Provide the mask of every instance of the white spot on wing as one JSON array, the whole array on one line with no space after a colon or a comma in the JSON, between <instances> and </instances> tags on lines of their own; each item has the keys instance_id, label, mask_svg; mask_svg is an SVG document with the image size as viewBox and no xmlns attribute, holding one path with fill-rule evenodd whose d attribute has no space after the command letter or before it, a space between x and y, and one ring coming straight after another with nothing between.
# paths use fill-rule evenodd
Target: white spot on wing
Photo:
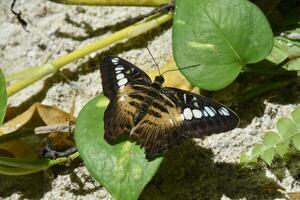
<instances>
[{"instance_id":1,"label":"white spot on wing","mask_svg":"<svg viewBox=\"0 0 300 200\"><path fill-rule=\"evenodd\" d=\"M122 74L118 74L116 77L117 80L119 80L125 77L124 74L120 73Z\"/></svg>"},{"instance_id":2,"label":"white spot on wing","mask_svg":"<svg viewBox=\"0 0 300 200\"><path fill-rule=\"evenodd\" d=\"M212 107L209 108L216 114L218 112Z\"/></svg>"},{"instance_id":3,"label":"white spot on wing","mask_svg":"<svg viewBox=\"0 0 300 200\"><path fill-rule=\"evenodd\" d=\"M229 116L229 112L225 107L221 107L219 110L219 112L222 112L220 114L222 115Z\"/></svg>"},{"instance_id":4,"label":"white spot on wing","mask_svg":"<svg viewBox=\"0 0 300 200\"><path fill-rule=\"evenodd\" d=\"M120 66L118 67L117 68L116 66L115 71L119 71L124 69L124 67Z\"/></svg>"},{"instance_id":5,"label":"white spot on wing","mask_svg":"<svg viewBox=\"0 0 300 200\"><path fill-rule=\"evenodd\" d=\"M114 58L111 60L113 64L117 65L119 60L119 58Z\"/></svg>"},{"instance_id":6,"label":"white spot on wing","mask_svg":"<svg viewBox=\"0 0 300 200\"><path fill-rule=\"evenodd\" d=\"M214 110L210 110L212 109L206 106L204 108L208 114L208 115L212 117L216 114L212 111Z\"/></svg>"},{"instance_id":7,"label":"white spot on wing","mask_svg":"<svg viewBox=\"0 0 300 200\"><path fill-rule=\"evenodd\" d=\"M117 86L123 86L128 82L127 78L122 78L124 79L120 79L117 84L119 85Z\"/></svg>"},{"instance_id":8,"label":"white spot on wing","mask_svg":"<svg viewBox=\"0 0 300 200\"><path fill-rule=\"evenodd\" d=\"M187 120L191 120L193 116L192 112L190 108L185 108L183 112L184 118Z\"/></svg>"},{"instance_id":9,"label":"white spot on wing","mask_svg":"<svg viewBox=\"0 0 300 200\"><path fill-rule=\"evenodd\" d=\"M208 115L209 114L205 111L207 110L203 110L203 113L206 118Z\"/></svg>"},{"instance_id":10,"label":"white spot on wing","mask_svg":"<svg viewBox=\"0 0 300 200\"><path fill-rule=\"evenodd\" d=\"M199 102L198 104L197 99L198 98L194 97L193 98L194 103L193 103L195 107L199 108Z\"/></svg>"},{"instance_id":11,"label":"white spot on wing","mask_svg":"<svg viewBox=\"0 0 300 200\"><path fill-rule=\"evenodd\" d=\"M195 118L201 118L202 116L202 112L201 111L197 109L193 109L192 111Z\"/></svg>"},{"instance_id":12,"label":"white spot on wing","mask_svg":"<svg viewBox=\"0 0 300 200\"><path fill-rule=\"evenodd\" d=\"M185 104L187 101L187 99L185 98L187 98L185 93L183 94L184 102Z\"/></svg>"}]
</instances>

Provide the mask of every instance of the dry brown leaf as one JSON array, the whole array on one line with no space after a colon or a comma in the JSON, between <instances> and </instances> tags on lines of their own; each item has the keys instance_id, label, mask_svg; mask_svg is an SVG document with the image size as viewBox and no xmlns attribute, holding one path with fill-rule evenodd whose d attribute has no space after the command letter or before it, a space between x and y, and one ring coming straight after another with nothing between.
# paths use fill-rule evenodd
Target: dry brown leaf
<instances>
[{"instance_id":1,"label":"dry brown leaf","mask_svg":"<svg viewBox=\"0 0 300 200\"><path fill-rule=\"evenodd\" d=\"M177 71L170 71L163 75L165 80L164 85L164 86L171 87L179 88L184 90L193 91L195 87L190 84L187 80L181 73L179 70L175 70ZM175 62L173 58L169 58L167 63L160 68L161 73L162 73L168 70L177 69L176 63ZM156 75L158 75L158 73L157 69L153 69L153 68L150 70L146 72L153 81Z\"/></svg>"},{"instance_id":2,"label":"dry brown leaf","mask_svg":"<svg viewBox=\"0 0 300 200\"><path fill-rule=\"evenodd\" d=\"M291 200L300 200L300 192L289 192L288 195Z\"/></svg>"},{"instance_id":3,"label":"dry brown leaf","mask_svg":"<svg viewBox=\"0 0 300 200\"><path fill-rule=\"evenodd\" d=\"M31 146L22 142L18 140L14 140L0 145L0 150L4 150L10 153L11 156L10 157L20 158L29 159L33 159L37 158L37 154ZM4 156L4 155L0 153L0 155Z\"/></svg>"},{"instance_id":4,"label":"dry brown leaf","mask_svg":"<svg viewBox=\"0 0 300 200\"><path fill-rule=\"evenodd\" d=\"M26 125L27 128L32 128L40 126L50 125L57 124L68 124L69 122L69 114L53 106L44 105L39 103L35 103L28 109L24 112L4 123L0 129L0 136L20 129Z\"/></svg>"},{"instance_id":5,"label":"dry brown leaf","mask_svg":"<svg viewBox=\"0 0 300 200\"><path fill-rule=\"evenodd\" d=\"M29 108L24 112L11 119L3 124L0 128L0 136L9 134L13 132L20 131L25 129L30 130L33 130L28 132L34 134L33 129L37 127L49 125L62 124L68 125L70 122L70 115L64 111L61 110L53 106L44 105L39 103L35 103ZM37 157L37 147L34 149L32 145L22 142L18 140L15 140L1 144L0 145L0 149L10 152L14 156L18 158L33 158ZM69 134L52 133L48 136L54 144L58 149L62 149L70 147L74 145L73 137Z\"/></svg>"}]
</instances>

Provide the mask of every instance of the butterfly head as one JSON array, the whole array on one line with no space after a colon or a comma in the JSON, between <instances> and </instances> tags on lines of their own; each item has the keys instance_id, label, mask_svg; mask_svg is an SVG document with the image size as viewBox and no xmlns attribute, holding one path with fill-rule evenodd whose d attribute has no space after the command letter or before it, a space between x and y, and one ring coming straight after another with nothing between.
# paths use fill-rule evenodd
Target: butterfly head
<instances>
[{"instance_id":1,"label":"butterfly head","mask_svg":"<svg viewBox=\"0 0 300 200\"><path fill-rule=\"evenodd\" d=\"M162 84L163 84L165 80L164 80L163 76L159 75L160 76L156 76L152 84L152 86L158 89L161 89L162 88Z\"/></svg>"},{"instance_id":2,"label":"butterfly head","mask_svg":"<svg viewBox=\"0 0 300 200\"><path fill-rule=\"evenodd\" d=\"M163 84L165 80L162 75L158 75L160 76L156 76L154 82L156 82L158 84L162 85Z\"/></svg>"}]
</instances>

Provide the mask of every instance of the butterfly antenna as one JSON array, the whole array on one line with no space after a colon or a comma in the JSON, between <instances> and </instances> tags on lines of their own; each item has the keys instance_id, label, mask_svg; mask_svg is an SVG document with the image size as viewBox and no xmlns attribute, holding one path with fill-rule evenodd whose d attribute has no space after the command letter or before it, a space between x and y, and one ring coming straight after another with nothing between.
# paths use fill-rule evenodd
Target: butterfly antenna
<instances>
[{"instance_id":1,"label":"butterfly antenna","mask_svg":"<svg viewBox=\"0 0 300 200\"><path fill-rule=\"evenodd\" d=\"M158 70L159 74L160 75L161 75L159 67L153 56L150 51L148 47L145 48L147 49L155 64Z\"/></svg>"},{"instance_id":2,"label":"butterfly antenna","mask_svg":"<svg viewBox=\"0 0 300 200\"><path fill-rule=\"evenodd\" d=\"M193 65L185 67L178 69L179 68L175 69L171 69L166 71L161 74L162 75L168 72L180 70L182 70L195 67L202 65L200 64L195 64L197 65Z\"/></svg>"}]
</instances>

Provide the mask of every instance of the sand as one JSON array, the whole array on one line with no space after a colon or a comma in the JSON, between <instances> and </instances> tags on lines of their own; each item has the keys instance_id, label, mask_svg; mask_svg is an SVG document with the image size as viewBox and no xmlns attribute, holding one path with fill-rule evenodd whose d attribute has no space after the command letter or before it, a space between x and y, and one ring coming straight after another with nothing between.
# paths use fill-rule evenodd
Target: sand
<instances>
[{"instance_id":1,"label":"sand","mask_svg":"<svg viewBox=\"0 0 300 200\"><path fill-rule=\"evenodd\" d=\"M140 199L272 199L279 199L284 197L275 189L280 187L288 192L300 191L299 177L300 173L299 156L294 155L283 161L278 158L270 168L260 164L256 169L242 168L237 165L240 153L248 150L255 144L261 141L264 132L274 128L277 119L283 116L289 116L296 103L272 101L267 100L270 96L266 95L253 102L249 102L238 112L247 117L241 119L241 127L229 132L210 136L203 140L199 139L187 142L169 152L155 176L142 193ZM152 8L66 6L45 1L26 0L18 0L15 9L22 11L22 15L27 22L29 33L23 30L16 18L10 11L10 1L0 1L0 65L6 75L20 70L27 69L63 55L71 51L112 33L122 28L122 21L128 18L147 13ZM126 59L146 70L155 66L145 47L149 48L159 65L165 64L167 58L172 54L171 43L171 25L167 24L145 35L98 51L64 67L61 72L54 75L50 75L9 98L9 106L28 106L35 102L54 105L69 113L76 90L80 92L76 99L75 114L77 114L87 102L102 91L101 81L99 71L99 63L103 55L114 54ZM82 163L75 163L70 166L58 166L36 174L16 177L10 176L0 176L0 199L112 199L105 189L93 180ZM93 28L87 34L85 27ZM67 16L79 25L70 22Z\"/></svg>"}]
</instances>

